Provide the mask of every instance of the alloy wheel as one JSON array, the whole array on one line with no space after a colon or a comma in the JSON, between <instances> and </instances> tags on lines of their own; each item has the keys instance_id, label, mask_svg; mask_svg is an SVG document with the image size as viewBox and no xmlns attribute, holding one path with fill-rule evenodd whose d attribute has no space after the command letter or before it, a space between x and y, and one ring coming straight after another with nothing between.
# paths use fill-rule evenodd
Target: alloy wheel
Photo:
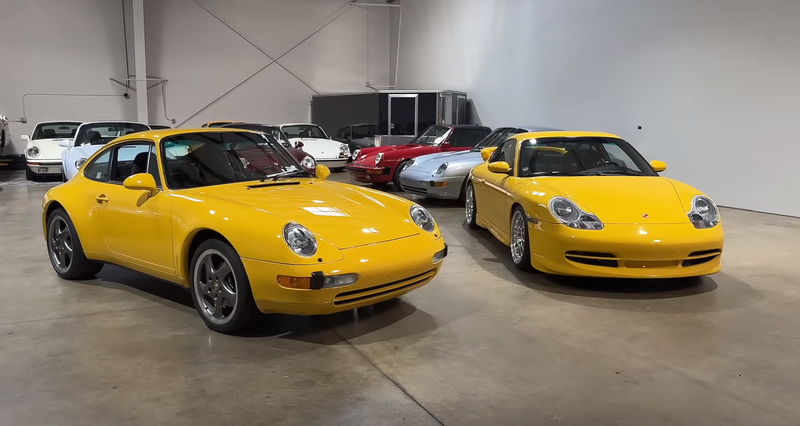
<instances>
[{"instance_id":1,"label":"alloy wheel","mask_svg":"<svg viewBox=\"0 0 800 426\"><path fill-rule=\"evenodd\" d=\"M202 253L196 262L193 276L194 282L195 296L199 304L201 313L211 322L217 324L224 324L231 320L238 307L237 281L229 260L220 252L216 250L210 249Z\"/></svg>"},{"instance_id":2,"label":"alloy wheel","mask_svg":"<svg viewBox=\"0 0 800 426\"><path fill-rule=\"evenodd\" d=\"M525 253L525 245L527 244L526 237L526 220L522 213L518 210L513 214L512 227L512 239L510 247L511 249L512 258L515 264L519 264L522 260Z\"/></svg>"},{"instance_id":3,"label":"alloy wheel","mask_svg":"<svg viewBox=\"0 0 800 426\"><path fill-rule=\"evenodd\" d=\"M465 205L465 216L467 223L472 223L473 219L474 211L473 211L475 203L474 202L474 198L473 187L470 185L468 185L466 190Z\"/></svg>"},{"instance_id":4,"label":"alloy wheel","mask_svg":"<svg viewBox=\"0 0 800 426\"><path fill-rule=\"evenodd\" d=\"M51 223L48 232L48 236L50 252L53 263L58 272L62 273L66 273L69 269L74 259L74 248L71 229L65 220L61 217L56 217Z\"/></svg>"}]
</instances>

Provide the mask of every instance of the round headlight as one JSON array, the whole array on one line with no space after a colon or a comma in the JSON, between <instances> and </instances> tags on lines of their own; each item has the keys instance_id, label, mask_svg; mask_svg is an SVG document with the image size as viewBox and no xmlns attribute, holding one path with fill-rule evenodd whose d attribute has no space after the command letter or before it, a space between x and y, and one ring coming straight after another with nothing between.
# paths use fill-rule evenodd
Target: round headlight
<instances>
[{"instance_id":1,"label":"round headlight","mask_svg":"<svg viewBox=\"0 0 800 426\"><path fill-rule=\"evenodd\" d=\"M345 156L349 156L350 154L349 146L345 144L341 144L340 147L340 153Z\"/></svg>"},{"instance_id":2,"label":"round headlight","mask_svg":"<svg viewBox=\"0 0 800 426\"><path fill-rule=\"evenodd\" d=\"M309 257L314 255L317 251L317 243L315 238L309 230L303 226L297 223L289 223L284 226L283 233L284 239L288 247L297 254L304 257Z\"/></svg>"},{"instance_id":3,"label":"round headlight","mask_svg":"<svg viewBox=\"0 0 800 426\"><path fill-rule=\"evenodd\" d=\"M384 154L383 153L379 153L376 155L375 164L377 165L383 158Z\"/></svg>"},{"instance_id":4,"label":"round headlight","mask_svg":"<svg viewBox=\"0 0 800 426\"><path fill-rule=\"evenodd\" d=\"M74 164L76 169L80 169L81 166L85 163L87 159L85 158L78 158L80 159L76 160Z\"/></svg>"},{"instance_id":5,"label":"round headlight","mask_svg":"<svg viewBox=\"0 0 800 426\"><path fill-rule=\"evenodd\" d=\"M356 159L359 155L360 153L360 149L356 149L352 154L352 158Z\"/></svg>"},{"instance_id":6,"label":"round headlight","mask_svg":"<svg viewBox=\"0 0 800 426\"><path fill-rule=\"evenodd\" d=\"M436 175L440 175L444 173L448 166L448 163L446 162L442 164L441 164L437 170L435 172Z\"/></svg>"},{"instance_id":7,"label":"round headlight","mask_svg":"<svg viewBox=\"0 0 800 426\"><path fill-rule=\"evenodd\" d=\"M35 146L31 146L26 152L28 156L33 158L38 157L40 153L40 149L39 148Z\"/></svg>"},{"instance_id":8,"label":"round headlight","mask_svg":"<svg viewBox=\"0 0 800 426\"><path fill-rule=\"evenodd\" d=\"M435 228L435 222L431 214L423 207L415 204L410 209L410 215L413 222L418 226L424 230L428 232L433 232Z\"/></svg>"},{"instance_id":9,"label":"round headlight","mask_svg":"<svg viewBox=\"0 0 800 426\"><path fill-rule=\"evenodd\" d=\"M311 170L315 169L316 165L315 161L312 157L308 156L305 156L301 161L301 166L302 166L307 169Z\"/></svg>"},{"instance_id":10,"label":"round headlight","mask_svg":"<svg viewBox=\"0 0 800 426\"><path fill-rule=\"evenodd\" d=\"M699 195L692 198L692 211L689 212L688 216L696 228L710 228L716 226L719 221L719 212L717 207L713 201L709 198L704 196Z\"/></svg>"}]
</instances>

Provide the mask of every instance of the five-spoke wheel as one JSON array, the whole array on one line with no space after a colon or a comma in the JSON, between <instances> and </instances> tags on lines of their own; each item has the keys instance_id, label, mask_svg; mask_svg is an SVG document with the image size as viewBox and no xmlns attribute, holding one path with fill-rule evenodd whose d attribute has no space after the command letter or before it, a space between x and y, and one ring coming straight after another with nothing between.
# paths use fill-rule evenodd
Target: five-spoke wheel
<instances>
[{"instance_id":1,"label":"five-spoke wheel","mask_svg":"<svg viewBox=\"0 0 800 426\"><path fill-rule=\"evenodd\" d=\"M225 333L233 333L247 326L251 321L257 312L247 276L240 258L231 246L220 240L212 239L204 242L198 247L193 258L191 271L193 300L196 308L201 317L210 329Z\"/></svg>"},{"instance_id":2,"label":"five-spoke wheel","mask_svg":"<svg viewBox=\"0 0 800 426\"><path fill-rule=\"evenodd\" d=\"M87 259L84 253L77 233L71 220L65 211L59 208L53 211L48 218L47 235L47 245L49 257L53 268L60 277L67 279L85 279L93 277L102 269L104 264Z\"/></svg>"}]
</instances>

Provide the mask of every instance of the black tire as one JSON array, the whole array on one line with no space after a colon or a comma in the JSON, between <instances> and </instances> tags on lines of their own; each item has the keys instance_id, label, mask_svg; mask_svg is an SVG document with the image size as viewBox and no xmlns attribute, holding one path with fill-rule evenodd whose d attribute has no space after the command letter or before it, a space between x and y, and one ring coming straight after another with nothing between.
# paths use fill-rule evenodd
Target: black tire
<instances>
[{"instance_id":1,"label":"black tire","mask_svg":"<svg viewBox=\"0 0 800 426\"><path fill-rule=\"evenodd\" d=\"M81 245L79 237L69 216L62 208L54 210L48 217L47 226L47 241L48 256L55 272L60 278L71 280L80 280L93 278L103 268L104 264L86 258Z\"/></svg>"},{"instance_id":2,"label":"black tire","mask_svg":"<svg viewBox=\"0 0 800 426\"><path fill-rule=\"evenodd\" d=\"M62 182L62 183L66 183L67 181L66 175L64 171L62 170L61 176Z\"/></svg>"},{"instance_id":3,"label":"black tire","mask_svg":"<svg viewBox=\"0 0 800 426\"><path fill-rule=\"evenodd\" d=\"M340 173L345 171L345 168L343 167L337 167L339 168L334 168L330 170L335 173Z\"/></svg>"},{"instance_id":4,"label":"black tire","mask_svg":"<svg viewBox=\"0 0 800 426\"><path fill-rule=\"evenodd\" d=\"M461 206L465 206L466 196L466 190L468 182L468 177L464 179L464 183L462 184L460 192L459 197L456 201L457 205Z\"/></svg>"},{"instance_id":5,"label":"black tire","mask_svg":"<svg viewBox=\"0 0 800 426\"><path fill-rule=\"evenodd\" d=\"M209 239L200 244L195 251L190 264L191 290L193 303L198 313L209 328L220 333L229 334L242 330L251 324L259 312L255 303L247 274L239 255L230 245L217 239ZM230 273L225 269L222 262L226 262L230 269ZM233 307L230 306L230 296L234 297ZM209 270L207 262L211 262Z\"/></svg>"},{"instance_id":6,"label":"black tire","mask_svg":"<svg viewBox=\"0 0 800 426\"><path fill-rule=\"evenodd\" d=\"M397 167L393 178L393 183L397 191L403 191L400 181L400 174L404 167L406 163L407 164L409 160L405 160L401 162L400 162Z\"/></svg>"},{"instance_id":7,"label":"black tire","mask_svg":"<svg viewBox=\"0 0 800 426\"><path fill-rule=\"evenodd\" d=\"M517 206L512 213L511 224L511 242L510 247L512 256L512 260L518 269L528 272L536 271L531 264L531 260L530 239L528 229L527 215L521 206ZM518 224L517 221L521 221L521 227L520 231L522 239L521 255L519 256L515 256L515 241L516 233L515 226Z\"/></svg>"},{"instance_id":8,"label":"black tire","mask_svg":"<svg viewBox=\"0 0 800 426\"><path fill-rule=\"evenodd\" d=\"M465 197L465 220L469 228L476 229L482 228L477 224L477 205L475 199L474 191L474 187L471 182L467 182L466 192Z\"/></svg>"}]
</instances>

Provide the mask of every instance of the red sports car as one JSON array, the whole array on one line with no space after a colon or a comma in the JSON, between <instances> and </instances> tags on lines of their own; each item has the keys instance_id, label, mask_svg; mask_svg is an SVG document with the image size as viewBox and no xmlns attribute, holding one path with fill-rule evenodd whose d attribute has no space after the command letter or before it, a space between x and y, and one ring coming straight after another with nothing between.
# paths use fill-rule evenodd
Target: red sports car
<instances>
[{"instance_id":1,"label":"red sports car","mask_svg":"<svg viewBox=\"0 0 800 426\"><path fill-rule=\"evenodd\" d=\"M488 127L476 125L434 125L429 128L409 144L397 146L383 146L367 148L355 151L353 155L353 162L347 165L347 169L356 181L367 183L388 183L393 182L396 187L400 189L399 174L405 162L418 156L446 151L461 151L468 150L486 137L492 131Z\"/></svg>"}]
</instances>

